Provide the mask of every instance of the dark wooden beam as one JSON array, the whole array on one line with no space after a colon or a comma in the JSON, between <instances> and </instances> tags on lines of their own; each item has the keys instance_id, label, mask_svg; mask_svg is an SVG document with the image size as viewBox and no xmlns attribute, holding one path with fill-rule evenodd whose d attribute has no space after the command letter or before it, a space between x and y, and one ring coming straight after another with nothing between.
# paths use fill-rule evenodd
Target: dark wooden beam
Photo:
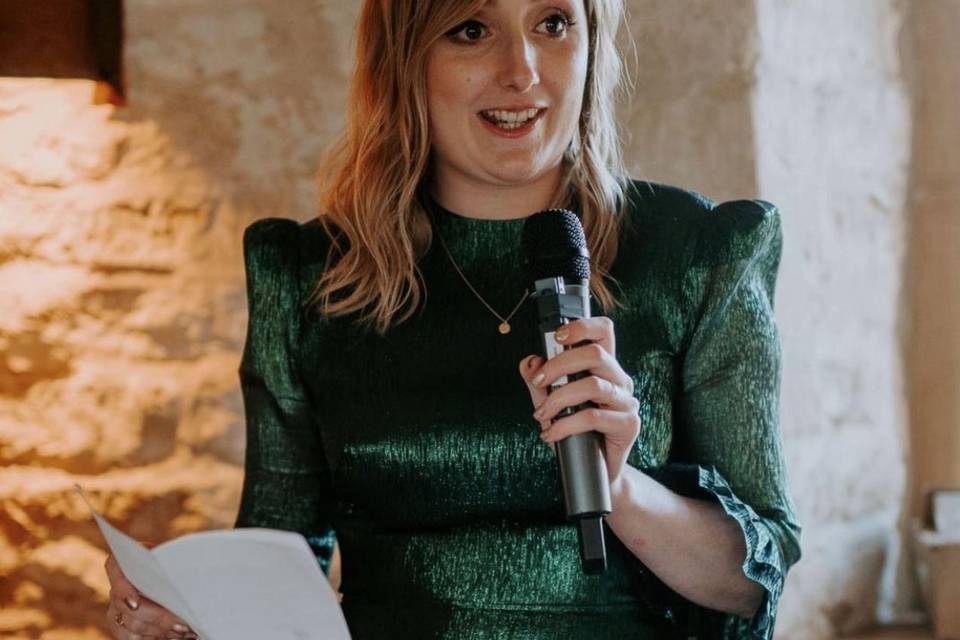
<instances>
[{"instance_id":1,"label":"dark wooden beam","mask_svg":"<svg viewBox=\"0 0 960 640\"><path fill-rule=\"evenodd\" d=\"M99 81L108 84L122 103L124 92L122 57L123 27L122 0L3 0L0 4L0 76L17 77L82 78Z\"/></svg>"}]
</instances>

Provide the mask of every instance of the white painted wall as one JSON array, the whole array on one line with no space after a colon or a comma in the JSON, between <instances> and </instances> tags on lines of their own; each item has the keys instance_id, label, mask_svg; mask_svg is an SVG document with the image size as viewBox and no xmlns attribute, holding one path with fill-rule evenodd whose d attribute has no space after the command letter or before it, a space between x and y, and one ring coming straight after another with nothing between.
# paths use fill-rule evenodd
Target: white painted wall
<instances>
[{"instance_id":1,"label":"white painted wall","mask_svg":"<svg viewBox=\"0 0 960 640\"><path fill-rule=\"evenodd\" d=\"M884 568L896 565L899 546L896 525L905 489L904 443L906 424L905 388L897 320L901 309L906 231L905 207L911 128L909 96L900 67L898 39L903 20L900 3L893 0L804 1L757 0L758 54L753 110L759 195L778 203L784 215L785 250L776 302L785 354L782 417L791 479L802 525L804 557L791 574L781 610L779 634L792 639L823 638L870 623L880 600L880 614L890 616L891 587L884 584Z\"/></svg>"}]
</instances>

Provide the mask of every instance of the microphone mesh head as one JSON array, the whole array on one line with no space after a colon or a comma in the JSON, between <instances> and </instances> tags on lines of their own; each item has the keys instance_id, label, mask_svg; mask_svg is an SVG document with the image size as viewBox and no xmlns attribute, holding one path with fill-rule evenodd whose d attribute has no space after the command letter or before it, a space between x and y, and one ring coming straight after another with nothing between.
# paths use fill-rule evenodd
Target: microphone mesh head
<instances>
[{"instance_id":1,"label":"microphone mesh head","mask_svg":"<svg viewBox=\"0 0 960 640\"><path fill-rule=\"evenodd\" d=\"M527 274L529 281L560 276L568 280L580 279L589 280L590 276L589 254L584 231L579 219L573 212L563 209L548 209L529 216L525 222L522 232L521 245Z\"/></svg>"}]
</instances>

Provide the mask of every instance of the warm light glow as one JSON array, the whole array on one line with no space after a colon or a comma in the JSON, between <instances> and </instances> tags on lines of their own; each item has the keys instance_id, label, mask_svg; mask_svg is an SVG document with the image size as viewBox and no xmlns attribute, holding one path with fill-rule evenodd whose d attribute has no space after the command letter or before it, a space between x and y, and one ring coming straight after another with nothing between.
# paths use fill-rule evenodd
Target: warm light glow
<instances>
[{"instance_id":1,"label":"warm light glow","mask_svg":"<svg viewBox=\"0 0 960 640\"><path fill-rule=\"evenodd\" d=\"M108 582L103 571L104 544L71 486L80 481L105 516L137 538L157 542L201 529L232 525L242 478L243 427L236 373L245 320L239 234L211 179L174 143L152 114L135 114L99 102L103 87L94 81L0 78L0 511L0 638L104 638ZM227 214L216 227L210 225L214 205Z\"/></svg>"}]
</instances>

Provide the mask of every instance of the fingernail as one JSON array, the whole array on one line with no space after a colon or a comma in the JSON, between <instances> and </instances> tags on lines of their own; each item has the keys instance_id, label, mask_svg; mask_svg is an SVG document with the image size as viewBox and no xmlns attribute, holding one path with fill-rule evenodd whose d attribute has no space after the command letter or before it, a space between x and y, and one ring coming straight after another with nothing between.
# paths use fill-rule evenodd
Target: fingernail
<instances>
[{"instance_id":1,"label":"fingernail","mask_svg":"<svg viewBox=\"0 0 960 640\"><path fill-rule=\"evenodd\" d=\"M534 415L535 419L539 420L543 417L544 413L543 409L541 408L535 411L533 415Z\"/></svg>"},{"instance_id":2,"label":"fingernail","mask_svg":"<svg viewBox=\"0 0 960 640\"><path fill-rule=\"evenodd\" d=\"M548 426L548 428L543 430L540 435L541 440L545 441L546 442L549 436L550 431Z\"/></svg>"},{"instance_id":3,"label":"fingernail","mask_svg":"<svg viewBox=\"0 0 960 640\"><path fill-rule=\"evenodd\" d=\"M560 341L566 340L569 335L568 331L565 329L561 329L555 332L555 338Z\"/></svg>"},{"instance_id":4,"label":"fingernail","mask_svg":"<svg viewBox=\"0 0 960 640\"><path fill-rule=\"evenodd\" d=\"M190 631L188 627L179 623L173 623L172 627L174 631L181 634L186 633Z\"/></svg>"},{"instance_id":5,"label":"fingernail","mask_svg":"<svg viewBox=\"0 0 960 640\"><path fill-rule=\"evenodd\" d=\"M124 597L124 601L128 608L135 611L139 608L139 602L131 597L127 596L128 597Z\"/></svg>"},{"instance_id":6,"label":"fingernail","mask_svg":"<svg viewBox=\"0 0 960 640\"><path fill-rule=\"evenodd\" d=\"M543 382L545 377L543 373L538 373L534 378L532 382L534 386L540 387Z\"/></svg>"}]
</instances>

